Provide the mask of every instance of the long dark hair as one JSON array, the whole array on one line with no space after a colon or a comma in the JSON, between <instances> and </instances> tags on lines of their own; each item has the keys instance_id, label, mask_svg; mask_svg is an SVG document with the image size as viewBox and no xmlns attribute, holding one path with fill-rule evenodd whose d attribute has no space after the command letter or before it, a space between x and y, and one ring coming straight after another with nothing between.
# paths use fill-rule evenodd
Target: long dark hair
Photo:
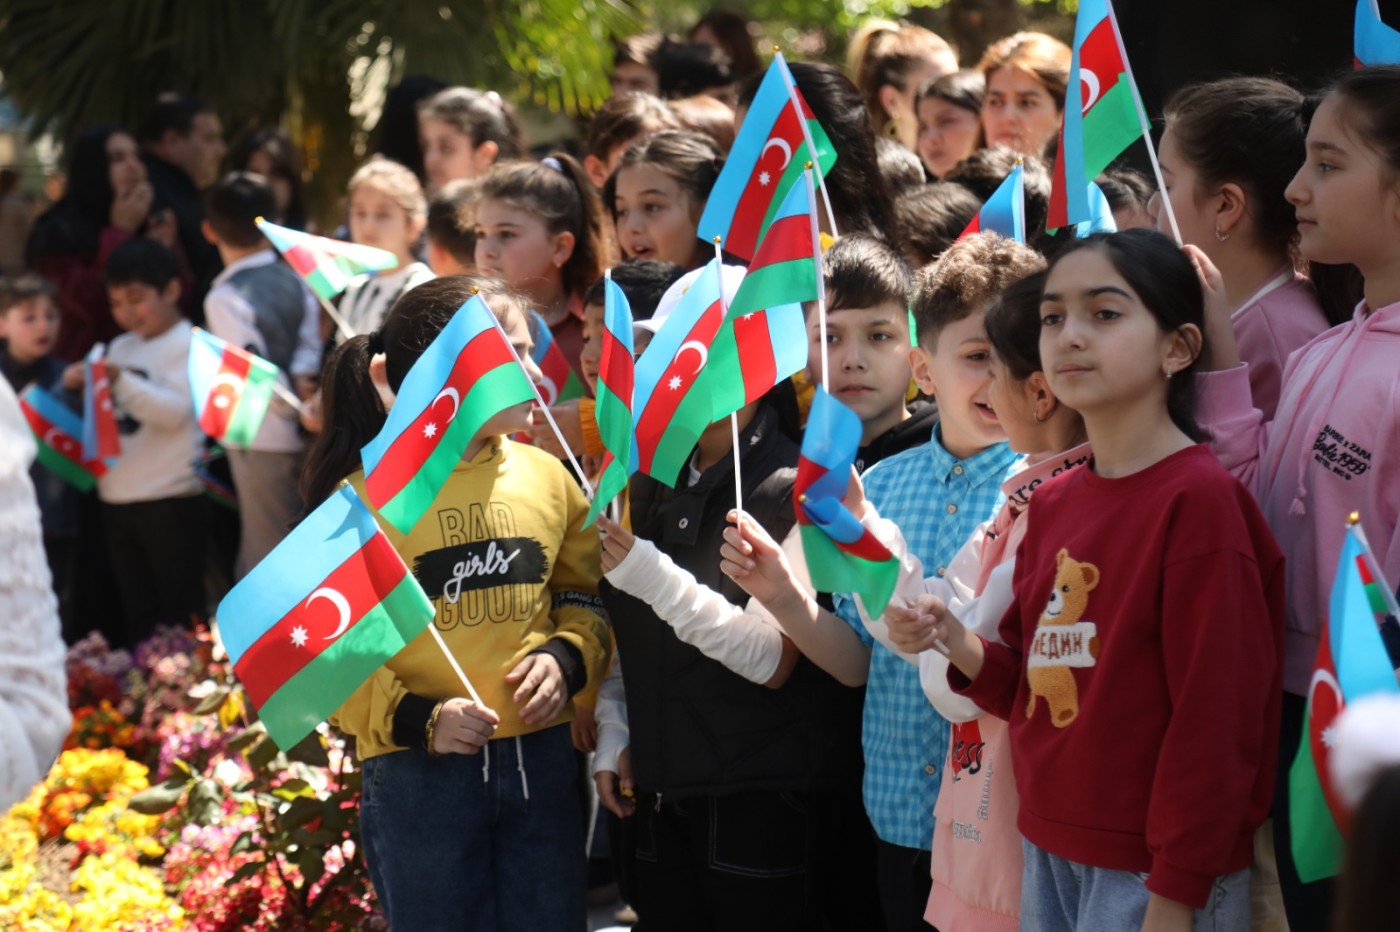
<instances>
[{"instance_id":1,"label":"long dark hair","mask_svg":"<svg viewBox=\"0 0 1400 932\"><path fill-rule=\"evenodd\" d=\"M300 230L306 229L308 215L302 171L302 159L299 150L288 134L277 127L264 127L247 136L234 148L231 159L233 170L242 172L251 171L249 165L254 155L259 152L266 154L273 164L269 176L284 180L289 185L290 195L289 202L283 215L276 219L278 223Z\"/></svg>"},{"instance_id":2,"label":"long dark hair","mask_svg":"<svg viewBox=\"0 0 1400 932\"><path fill-rule=\"evenodd\" d=\"M40 257L61 254L89 255L96 252L101 231L108 225L114 194L111 184L107 143L112 136L119 133L134 137L131 133L114 125L100 124L86 129L71 145L66 166L67 186L64 196L36 220L27 248L27 264L34 266Z\"/></svg>"},{"instance_id":3,"label":"long dark hair","mask_svg":"<svg viewBox=\"0 0 1400 932\"><path fill-rule=\"evenodd\" d=\"M1204 296L1195 268L1183 252L1165 236L1153 230L1131 229L1117 233L1097 234L1068 242L1054 258L1047 272L1047 277L1065 257L1086 249L1101 251L1117 272L1129 285L1164 333L1171 333L1193 324L1202 334L1202 348L1190 364L1175 372L1167 382L1166 408L1173 423L1192 440L1199 442L1208 438L1196 421L1196 394L1195 375L1207 349L1204 343Z\"/></svg>"},{"instance_id":4,"label":"long dark hair","mask_svg":"<svg viewBox=\"0 0 1400 932\"><path fill-rule=\"evenodd\" d=\"M324 426L309 450L300 483L304 501L313 508L333 492L342 480L361 466L360 451L384 426L387 413L368 371L372 357L383 352L388 386L397 393L408 371L466 301L479 291L495 314L505 322L525 313L523 300L497 280L458 275L433 279L405 292L390 309L379 331L349 338L332 352L322 370L321 402Z\"/></svg>"},{"instance_id":5,"label":"long dark hair","mask_svg":"<svg viewBox=\"0 0 1400 932\"><path fill-rule=\"evenodd\" d=\"M989 342L997 358L1017 382L1024 382L1037 371L1043 371L1039 345L1041 296L1047 275L1047 271L1042 270L1033 273L1006 287L998 299L989 308L983 321Z\"/></svg>"}]
</instances>

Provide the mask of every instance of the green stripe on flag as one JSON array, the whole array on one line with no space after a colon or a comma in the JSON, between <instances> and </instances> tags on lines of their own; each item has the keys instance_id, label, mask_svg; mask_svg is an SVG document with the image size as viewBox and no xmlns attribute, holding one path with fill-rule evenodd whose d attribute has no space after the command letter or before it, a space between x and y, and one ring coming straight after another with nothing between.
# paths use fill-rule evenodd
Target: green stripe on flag
<instances>
[{"instance_id":1,"label":"green stripe on flag","mask_svg":"<svg viewBox=\"0 0 1400 932\"><path fill-rule=\"evenodd\" d=\"M627 488L629 477L622 467L621 463L615 459L609 461L608 466L595 482L595 493L583 526L589 528L597 518L612 500Z\"/></svg>"},{"instance_id":2,"label":"green stripe on flag","mask_svg":"<svg viewBox=\"0 0 1400 932\"><path fill-rule=\"evenodd\" d=\"M752 270L744 277L741 292L745 300L743 306L737 310L730 308L734 313L739 314L790 304L813 300L816 296L816 265L811 256L769 264Z\"/></svg>"},{"instance_id":3,"label":"green stripe on flag","mask_svg":"<svg viewBox=\"0 0 1400 932\"><path fill-rule=\"evenodd\" d=\"M1316 763L1311 752L1310 734L1313 709L1309 700L1298 751L1289 773L1289 805L1291 828L1291 847L1296 870L1301 880L1308 883L1340 873L1344 843L1333 817L1318 776Z\"/></svg>"},{"instance_id":4,"label":"green stripe on flag","mask_svg":"<svg viewBox=\"0 0 1400 932\"><path fill-rule=\"evenodd\" d=\"M873 615L881 614L891 598L899 579L899 562L893 559L874 562L845 553L819 528L813 525L803 524L799 527L804 555L813 587L820 592L852 592L860 595L867 612Z\"/></svg>"},{"instance_id":5,"label":"green stripe on flag","mask_svg":"<svg viewBox=\"0 0 1400 932\"><path fill-rule=\"evenodd\" d=\"M1130 145L1143 135L1129 79L1126 74L1120 76L1118 82L1094 104L1083 121L1084 170L1089 180L1096 178Z\"/></svg>"},{"instance_id":6,"label":"green stripe on flag","mask_svg":"<svg viewBox=\"0 0 1400 932\"><path fill-rule=\"evenodd\" d=\"M284 751L293 746L333 713L365 680L415 638L424 633L436 611L412 575L408 574L383 600L275 692L258 711L273 741Z\"/></svg>"},{"instance_id":7,"label":"green stripe on flag","mask_svg":"<svg viewBox=\"0 0 1400 932\"><path fill-rule=\"evenodd\" d=\"M51 446L36 437L37 447L37 461L48 470L75 487L80 491L87 492L93 488L96 480L93 474L68 458L64 456Z\"/></svg>"},{"instance_id":8,"label":"green stripe on flag","mask_svg":"<svg viewBox=\"0 0 1400 932\"><path fill-rule=\"evenodd\" d=\"M337 288L335 283L331 281L321 268L317 267L302 278L314 294L320 298L328 300L338 294L341 289Z\"/></svg>"},{"instance_id":9,"label":"green stripe on flag","mask_svg":"<svg viewBox=\"0 0 1400 932\"><path fill-rule=\"evenodd\" d=\"M667 425L653 456L650 474L670 487L675 487L677 480L690 457L700 436L712 421L712 407L711 398L702 383L690 386Z\"/></svg>"},{"instance_id":10,"label":"green stripe on flag","mask_svg":"<svg viewBox=\"0 0 1400 932\"><path fill-rule=\"evenodd\" d=\"M221 442L232 446L245 447L253 442L269 407L277 378L277 369L265 368L255 363L249 369L246 383L239 397Z\"/></svg>"},{"instance_id":11,"label":"green stripe on flag","mask_svg":"<svg viewBox=\"0 0 1400 932\"><path fill-rule=\"evenodd\" d=\"M613 452L614 456L627 455L631 445L633 416L622 400L600 379L597 384L597 395L595 405L595 417L601 441L607 449Z\"/></svg>"}]
</instances>

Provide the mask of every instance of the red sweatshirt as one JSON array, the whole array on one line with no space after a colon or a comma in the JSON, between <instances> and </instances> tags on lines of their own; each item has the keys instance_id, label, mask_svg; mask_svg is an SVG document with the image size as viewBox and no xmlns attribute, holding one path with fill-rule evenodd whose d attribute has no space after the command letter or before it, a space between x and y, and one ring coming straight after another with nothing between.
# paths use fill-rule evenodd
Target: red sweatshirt
<instances>
[{"instance_id":1,"label":"red sweatshirt","mask_svg":"<svg viewBox=\"0 0 1400 932\"><path fill-rule=\"evenodd\" d=\"M1086 467L1059 477L1037 491L1017 559L1014 596L1000 629L1005 645L985 643L986 662L975 683L950 667L949 685L1009 722L1023 836L1042 849L1072 861L1110 869L1149 872L1148 890L1201 909L1215 878L1250 866L1253 836L1271 803L1280 709L1284 607L1283 558L1250 493L1202 445L1186 449L1124 479L1105 479Z\"/></svg>"}]
</instances>

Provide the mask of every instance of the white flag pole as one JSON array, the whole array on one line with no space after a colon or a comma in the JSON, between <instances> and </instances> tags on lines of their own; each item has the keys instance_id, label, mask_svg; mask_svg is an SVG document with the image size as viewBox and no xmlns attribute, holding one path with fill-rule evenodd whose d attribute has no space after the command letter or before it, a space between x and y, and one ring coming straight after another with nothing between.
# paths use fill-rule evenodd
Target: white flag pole
<instances>
[{"instance_id":1,"label":"white flag pole","mask_svg":"<svg viewBox=\"0 0 1400 932\"><path fill-rule=\"evenodd\" d=\"M818 159L818 153L806 119L804 115L797 87L781 51L776 46L774 49L776 62L781 62L790 99L811 159L809 165L815 166ZM833 211L826 183L822 172L816 168L817 179L833 239L838 237L837 220Z\"/></svg>"},{"instance_id":2,"label":"white flag pole","mask_svg":"<svg viewBox=\"0 0 1400 932\"><path fill-rule=\"evenodd\" d=\"M737 422L737 412L731 412L730 416L732 440L732 455L734 470L735 510L742 513L742 493L739 436L739 430ZM722 319L728 315L728 309L724 295L724 268L721 244L722 240L717 234L713 241L719 284L719 297Z\"/></svg>"}]
</instances>

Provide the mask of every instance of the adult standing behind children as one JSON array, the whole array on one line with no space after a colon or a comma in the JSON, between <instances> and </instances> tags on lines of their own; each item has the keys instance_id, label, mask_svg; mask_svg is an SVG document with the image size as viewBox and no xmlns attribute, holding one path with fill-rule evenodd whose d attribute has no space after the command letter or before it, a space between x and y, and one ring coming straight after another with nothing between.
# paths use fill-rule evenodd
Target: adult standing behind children
<instances>
[{"instance_id":1,"label":"adult standing behind children","mask_svg":"<svg viewBox=\"0 0 1400 932\"><path fill-rule=\"evenodd\" d=\"M224 266L204 302L209 330L221 339L276 364L282 382L305 399L311 396L320 367L319 308L314 298L288 264L282 262L259 230L255 219L276 210L273 190L260 175L232 172L210 190L204 233L218 250ZM302 508L298 485L305 445L299 430L296 411L283 399L275 395L253 441L244 449L228 447L227 452L239 503L241 533L234 578L241 578L281 541Z\"/></svg>"}]
</instances>

